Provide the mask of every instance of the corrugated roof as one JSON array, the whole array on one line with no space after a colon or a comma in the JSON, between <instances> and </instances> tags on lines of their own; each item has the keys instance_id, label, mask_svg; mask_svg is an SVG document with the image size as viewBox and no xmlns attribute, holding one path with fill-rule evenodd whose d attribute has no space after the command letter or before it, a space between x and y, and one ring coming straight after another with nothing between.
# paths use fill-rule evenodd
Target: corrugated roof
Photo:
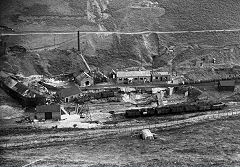
<instances>
[{"instance_id":1,"label":"corrugated roof","mask_svg":"<svg viewBox=\"0 0 240 167\"><path fill-rule=\"evenodd\" d=\"M13 89L17 92L21 94L24 94L28 89L29 91L29 88L23 84L19 82L11 89Z\"/></svg>"},{"instance_id":2,"label":"corrugated roof","mask_svg":"<svg viewBox=\"0 0 240 167\"><path fill-rule=\"evenodd\" d=\"M117 77L123 78L126 77L150 77L151 76L150 71L118 71L117 73Z\"/></svg>"},{"instance_id":3,"label":"corrugated roof","mask_svg":"<svg viewBox=\"0 0 240 167\"><path fill-rule=\"evenodd\" d=\"M235 86L235 80L227 80L225 81L220 81L220 86Z\"/></svg>"}]
</instances>

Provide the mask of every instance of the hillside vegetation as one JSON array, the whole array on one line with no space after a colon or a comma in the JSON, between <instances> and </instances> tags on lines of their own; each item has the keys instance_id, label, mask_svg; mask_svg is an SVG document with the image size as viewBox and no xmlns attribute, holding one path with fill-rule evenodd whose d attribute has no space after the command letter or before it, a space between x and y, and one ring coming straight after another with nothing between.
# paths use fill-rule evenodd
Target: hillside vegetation
<instances>
[{"instance_id":1,"label":"hillside vegetation","mask_svg":"<svg viewBox=\"0 0 240 167\"><path fill-rule=\"evenodd\" d=\"M148 30L161 31L192 30L223 29L232 29L240 27L240 2L237 0L156 0L149 1L137 0L80 0L38 0L9 0L7 1L1 1L0 20L0 24L11 28L15 31L114 31L136 32ZM224 32L222 33L195 33L171 34L120 35L112 34L107 35L99 34L81 34L81 48L91 67L98 67L104 71L114 68L120 68L143 65L147 67L152 65L154 55L154 68L162 66L176 65L204 57L208 56L216 58L218 63L230 63L239 64L238 56L239 50L238 46L240 37L239 32ZM47 72L46 67L32 60L31 55L38 54L51 62L48 55L54 55L61 50L70 50L77 47L77 34L71 35L32 35L22 36L2 37L1 40L6 41L8 46L19 45L24 46L30 53L24 56L29 56L28 60L36 64L46 70L28 70L32 73L38 73ZM5 68L7 64L16 65L15 71L25 71L20 63L24 64L20 58L19 61L11 61L11 54L8 54L7 58L2 58L1 64L5 64L1 68ZM65 62L73 60L68 58L68 55L60 54ZM224 49L226 45L233 49ZM52 49L59 50L53 53ZM81 64L79 68L85 68ZM168 51L173 49L173 53ZM59 73L63 71L58 70Z\"/></svg>"}]
</instances>

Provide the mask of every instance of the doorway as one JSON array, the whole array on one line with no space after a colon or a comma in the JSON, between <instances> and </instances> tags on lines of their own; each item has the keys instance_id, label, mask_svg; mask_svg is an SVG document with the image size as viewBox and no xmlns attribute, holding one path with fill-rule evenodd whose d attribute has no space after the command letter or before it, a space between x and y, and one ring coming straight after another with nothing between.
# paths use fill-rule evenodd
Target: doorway
<instances>
[{"instance_id":1,"label":"doorway","mask_svg":"<svg viewBox=\"0 0 240 167\"><path fill-rule=\"evenodd\" d=\"M86 81L85 84L86 86L90 86L90 82L88 81Z\"/></svg>"},{"instance_id":2,"label":"doorway","mask_svg":"<svg viewBox=\"0 0 240 167\"><path fill-rule=\"evenodd\" d=\"M45 112L45 120L49 120L52 119L52 112Z\"/></svg>"}]
</instances>

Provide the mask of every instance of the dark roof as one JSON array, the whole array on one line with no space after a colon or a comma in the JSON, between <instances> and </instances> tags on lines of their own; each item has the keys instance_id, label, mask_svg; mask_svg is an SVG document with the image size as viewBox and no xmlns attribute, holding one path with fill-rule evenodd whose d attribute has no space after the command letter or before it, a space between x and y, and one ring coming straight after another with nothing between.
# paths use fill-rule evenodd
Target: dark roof
<instances>
[{"instance_id":1,"label":"dark roof","mask_svg":"<svg viewBox=\"0 0 240 167\"><path fill-rule=\"evenodd\" d=\"M73 86L72 86L68 88L63 89L58 92L59 95L64 98L67 97L81 93L81 92L80 88L75 85Z\"/></svg>"},{"instance_id":2,"label":"dark roof","mask_svg":"<svg viewBox=\"0 0 240 167\"><path fill-rule=\"evenodd\" d=\"M220 81L220 86L235 86L235 80L227 80L225 81Z\"/></svg>"},{"instance_id":3,"label":"dark roof","mask_svg":"<svg viewBox=\"0 0 240 167\"><path fill-rule=\"evenodd\" d=\"M49 112L59 112L60 115L60 105L58 104L52 104L50 105L45 105L37 106L36 108L36 112L40 113Z\"/></svg>"},{"instance_id":4,"label":"dark roof","mask_svg":"<svg viewBox=\"0 0 240 167\"><path fill-rule=\"evenodd\" d=\"M82 73L75 77L79 80L83 80L85 78L92 78L90 75L85 72Z\"/></svg>"},{"instance_id":5,"label":"dark roof","mask_svg":"<svg viewBox=\"0 0 240 167\"><path fill-rule=\"evenodd\" d=\"M20 94L24 96L33 97L42 97L41 95L33 90L32 90L25 85L19 82L12 88L12 89L19 93Z\"/></svg>"},{"instance_id":6,"label":"dark roof","mask_svg":"<svg viewBox=\"0 0 240 167\"><path fill-rule=\"evenodd\" d=\"M28 90L29 90L29 88L23 84L19 82L13 87L14 90L21 94L22 94Z\"/></svg>"}]
</instances>

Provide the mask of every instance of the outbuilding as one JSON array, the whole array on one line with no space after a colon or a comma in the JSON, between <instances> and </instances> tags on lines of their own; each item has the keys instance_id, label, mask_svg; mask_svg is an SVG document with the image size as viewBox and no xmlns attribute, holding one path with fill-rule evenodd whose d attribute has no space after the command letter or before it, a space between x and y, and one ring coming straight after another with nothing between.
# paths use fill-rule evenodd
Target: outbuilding
<instances>
[{"instance_id":1,"label":"outbuilding","mask_svg":"<svg viewBox=\"0 0 240 167\"><path fill-rule=\"evenodd\" d=\"M51 105L45 105L37 106L36 108L36 112L34 118L40 120L56 120L56 121L61 119L61 114L60 105L58 104L53 104Z\"/></svg>"},{"instance_id":2,"label":"outbuilding","mask_svg":"<svg viewBox=\"0 0 240 167\"><path fill-rule=\"evenodd\" d=\"M121 84L124 83L126 84L131 83L143 83L150 82L151 75L149 70L144 70L146 71L117 71L117 83Z\"/></svg>"},{"instance_id":3,"label":"outbuilding","mask_svg":"<svg viewBox=\"0 0 240 167\"><path fill-rule=\"evenodd\" d=\"M234 91L235 87L235 80L226 80L222 81L219 81L218 84L218 90L221 91Z\"/></svg>"},{"instance_id":4,"label":"outbuilding","mask_svg":"<svg viewBox=\"0 0 240 167\"><path fill-rule=\"evenodd\" d=\"M88 73L84 72L80 74L75 77L76 81L81 87L85 87L93 85L94 83L93 77L91 77Z\"/></svg>"},{"instance_id":5,"label":"outbuilding","mask_svg":"<svg viewBox=\"0 0 240 167\"><path fill-rule=\"evenodd\" d=\"M80 88L76 85L72 86L71 87L60 90L57 94L59 95L60 99L61 99L66 103L73 101L74 99L80 96L81 96L82 93L81 92Z\"/></svg>"}]
</instances>

